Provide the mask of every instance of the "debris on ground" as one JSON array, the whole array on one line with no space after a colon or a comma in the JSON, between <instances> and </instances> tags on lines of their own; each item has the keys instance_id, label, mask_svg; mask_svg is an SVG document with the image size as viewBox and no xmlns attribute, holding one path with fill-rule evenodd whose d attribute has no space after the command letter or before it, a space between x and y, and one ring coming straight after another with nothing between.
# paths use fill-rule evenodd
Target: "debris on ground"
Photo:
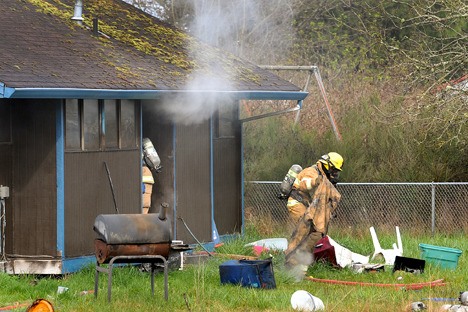
<instances>
[{"instance_id":1,"label":"debris on ground","mask_svg":"<svg viewBox=\"0 0 468 312\"><path fill-rule=\"evenodd\" d=\"M412 302L411 305L411 311L421 311L427 309L426 305L422 302Z\"/></svg>"},{"instance_id":2,"label":"debris on ground","mask_svg":"<svg viewBox=\"0 0 468 312\"><path fill-rule=\"evenodd\" d=\"M313 311L324 310L324 305L323 301L319 298L314 296L308 292L304 290L295 291L291 297L291 305L294 310L302 311L306 311L308 312Z\"/></svg>"},{"instance_id":3,"label":"debris on ground","mask_svg":"<svg viewBox=\"0 0 468 312\"><path fill-rule=\"evenodd\" d=\"M268 259L262 260L229 260L223 263L219 267L219 271L221 282L221 284L236 284L245 287L268 289L272 289L276 288L276 283L274 275L272 258Z\"/></svg>"},{"instance_id":4,"label":"debris on ground","mask_svg":"<svg viewBox=\"0 0 468 312\"><path fill-rule=\"evenodd\" d=\"M244 245L244 247L252 247L253 251L255 255L259 256L263 253L271 251L278 251L283 252L287 249L288 243L286 238L267 238L265 239L257 240L257 241L249 243Z\"/></svg>"},{"instance_id":5,"label":"debris on ground","mask_svg":"<svg viewBox=\"0 0 468 312\"><path fill-rule=\"evenodd\" d=\"M468 306L464 305L454 305L446 304L441 307L441 311L459 312L468 312Z\"/></svg>"}]
</instances>

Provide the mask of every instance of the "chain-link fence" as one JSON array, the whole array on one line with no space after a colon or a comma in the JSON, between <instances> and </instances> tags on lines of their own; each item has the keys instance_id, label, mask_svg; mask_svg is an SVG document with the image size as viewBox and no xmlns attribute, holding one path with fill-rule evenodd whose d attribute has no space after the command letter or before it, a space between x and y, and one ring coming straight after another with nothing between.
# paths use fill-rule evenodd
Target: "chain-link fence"
<instances>
[{"instance_id":1,"label":"chain-link fence","mask_svg":"<svg viewBox=\"0 0 468 312\"><path fill-rule=\"evenodd\" d=\"M380 230L395 231L395 225L409 232L419 234L433 234L437 233L448 234L460 233L468 234L468 183L462 183L340 183L336 186L342 197L337 209L337 217L331 220L329 230L336 229L343 229L368 232L369 227L374 226ZM270 232L279 231L293 227L286 206L286 201L278 198L280 182L247 182L245 188L245 208L246 224L263 220Z\"/></svg>"}]
</instances>

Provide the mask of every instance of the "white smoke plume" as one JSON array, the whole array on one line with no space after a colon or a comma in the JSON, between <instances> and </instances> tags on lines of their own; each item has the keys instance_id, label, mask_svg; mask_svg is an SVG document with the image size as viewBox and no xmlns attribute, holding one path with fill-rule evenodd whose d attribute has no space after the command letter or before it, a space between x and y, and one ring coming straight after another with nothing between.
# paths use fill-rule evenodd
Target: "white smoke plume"
<instances>
[{"instance_id":1,"label":"white smoke plume","mask_svg":"<svg viewBox=\"0 0 468 312\"><path fill-rule=\"evenodd\" d=\"M279 22L268 18L273 15L271 11L277 13L286 7L284 4L292 0L267 0L268 2L256 0L235 1L231 0L197 0L189 2L193 5L194 18L188 27L189 33L200 41L242 57L248 54L244 51L247 44L254 45L262 40L269 40L273 43L271 25ZM195 91L187 97L177 97L165 102L160 108L162 113L172 121L185 124L196 124L208 119L216 109L221 101L220 94L215 90L232 90L233 88L229 81L216 78L216 68L211 68L212 74L201 72L195 72L191 74L191 79L186 89ZM197 62L199 51L189 46L190 56ZM213 91L197 95L197 90ZM265 36L265 31L270 32L269 37ZM225 105L225 97L221 100Z\"/></svg>"},{"instance_id":2,"label":"white smoke plume","mask_svg":"<svg viewBox=\"0 0 468 312\"><path fill-rule=\"evenodd\" d=\"M309 252L301 250L296 250L294 255L295 262L298 263L293 267L291 267L288 271L289 275L296 281L301 281L305 276L308 266L310 266L314 261L314 256L312 252Z\"/></svg>"}]
</instances>

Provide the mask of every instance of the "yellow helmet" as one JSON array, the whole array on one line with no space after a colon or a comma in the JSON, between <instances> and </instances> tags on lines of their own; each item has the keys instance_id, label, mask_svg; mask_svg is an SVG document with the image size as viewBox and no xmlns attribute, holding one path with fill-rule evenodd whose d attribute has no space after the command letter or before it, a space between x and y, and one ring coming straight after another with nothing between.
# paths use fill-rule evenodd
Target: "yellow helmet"
<instances>
[{"instance_id":1,"label":"yellow helmet","mask_svg":"<svg viewBox=\"0 0 468 312\"><path fill-rule=\"evenodd\" d=\"M339 154L335 152L330 152L330 153L323 155L319 160L319 162L323 163L326 169L328 170L330 169L330 165L340 171L342 170L343 163L344 161L343 157Z\"/></svg>"}]
</instances>

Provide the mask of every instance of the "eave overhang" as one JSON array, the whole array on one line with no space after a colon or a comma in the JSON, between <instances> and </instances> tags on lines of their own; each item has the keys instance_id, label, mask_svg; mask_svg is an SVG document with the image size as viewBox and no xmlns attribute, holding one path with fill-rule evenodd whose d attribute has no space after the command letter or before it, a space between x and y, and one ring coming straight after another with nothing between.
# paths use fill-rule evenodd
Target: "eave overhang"
<instances>
[{"instance_id":1,"label":"eave overhang","mask_svg":"<svg viewBox=\"0 0 468 312\"><path fill-rule=\"evenodd\" d=\"M305 99L309 92L295 91L229 91L207 90L128 90L106 89L90 89L68 88L10 88L0 84L0 98L4 98L19 99L19 98L28 99L34 98L41 99L61 99L66 98L89 99L139 99L143 100L156 99L173 96L209 96L226 97L236 100L295 100L300 101Z\"/></svg>"}]
</instances>

